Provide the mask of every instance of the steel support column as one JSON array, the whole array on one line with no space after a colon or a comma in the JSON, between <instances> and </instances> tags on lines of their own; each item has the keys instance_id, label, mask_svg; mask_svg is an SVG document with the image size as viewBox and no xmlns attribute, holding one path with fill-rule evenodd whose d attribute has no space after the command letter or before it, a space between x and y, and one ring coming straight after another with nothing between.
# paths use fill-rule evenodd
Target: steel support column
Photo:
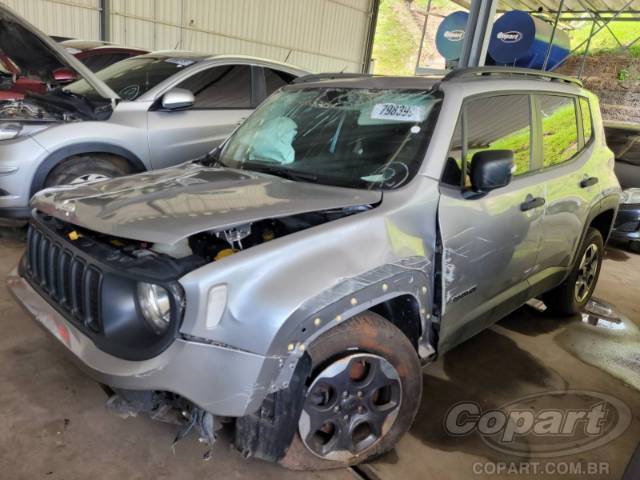
<instances>
[{"instance_id":1,"label":"steel support column","mask_svg":"<svg viewBox=\"0 0 640 480\"><path fill-rule=\"evenodd\" d=\"M105 41L110 41L110 4L111 0L100 0L99 7L99 18L100 40Z\"/></svg>"},{"instance_id":2,"label":"steel support column","mask_svg":"<svg viewBox=\"0 0 640 480\"><path fill-rule=\"evenodd\" d=\"M465 36L458 68L475 67L484 65L487 51L492 29L498 1L496 0L472 0L470 6L468 23L466 27Z\"/></svg>"},{"instance_id":3,"label":"steel support column","mask_svg":"<svg viewBox=\"0 0 640 480\"><path fill-rule=\"evenodd\" d=\"M551 52L555 38L555 35L557 30L559 19L561 15L564 4L564 0L560 0L552 31L547 48L542 68L543 72L547 70L548 62L550 58Z\"/></svg>"}]
</instances>

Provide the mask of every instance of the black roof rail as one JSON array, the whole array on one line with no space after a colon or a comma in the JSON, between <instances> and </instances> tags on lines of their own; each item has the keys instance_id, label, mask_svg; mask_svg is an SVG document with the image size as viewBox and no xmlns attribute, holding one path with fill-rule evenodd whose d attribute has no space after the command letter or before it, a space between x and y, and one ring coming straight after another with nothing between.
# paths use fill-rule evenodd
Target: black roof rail
<instances>
[{"instance_id":1,"label":"black roof rail","mask_svg":"<svg viewBox=\"0 0 640 480\"><path fill-rule=\"evenodd\" d=\"M461 69L455 69L448 73L442 80L443 82L458 78L484 76L484 75L497 76L501 75L508 76L519 76L546 79L553 81L557 81L574 84L583 87L583 83L577 78L556 73L526 68L506 67L490 67L473 67Z\"/></svg>"},{"instance_id":2,"label":"black roof rail","mask_svg":"<svg viewBox=\"0 0 640 480\"><path fill-rule=\"evenodd\" d=\"M326 73L310 74L299 77L293 80L292 83L301 83L314 82L324 80L342 79L359 78L363 78L372 77L372 74L358 73L354 73L346 72L348 73L336 72L328 72Z\"/></svg>"}]
</instances>

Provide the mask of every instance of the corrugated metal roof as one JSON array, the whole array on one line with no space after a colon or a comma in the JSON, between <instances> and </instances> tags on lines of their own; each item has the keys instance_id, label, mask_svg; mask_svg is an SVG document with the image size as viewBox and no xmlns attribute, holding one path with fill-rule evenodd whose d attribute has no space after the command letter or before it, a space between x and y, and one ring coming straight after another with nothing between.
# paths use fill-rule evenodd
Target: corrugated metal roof
<instances>
[{"instance_id":1,"label":"corrugated metal roof","mask_svg":"<svg viewBox=\"0 0 640 480\"><path fill-rule=\"evenodd\" d=\"M361 71L372 13L373 0L110 0L110 42L152 50L167 49L185 49L213 53L244 54L269 58L294 64L311 71ZM11 7L46 33L84 39L100 39L100 0L0 0Z\"/></svg>"},{"instance_id":2,"label":"corrugated metal roof","mask_svg":"<svg viewBox=\"0 0 640 480\"><path fill-rule=\"evenodd\" d=\"M590 11L600 13L614 13L620 10L633 11L640 12L640 0L565 0L562 11L566 13L587 13ZM544 12L557 12L560 5L560 0L499 0L497 9L499 13L514 10L521 10L534 12L540 9ZM468 9L470 4L470 0L452 0L456 3Z\"/></svg>"},{"instance_id":3,"label":"corrugated metal roof","mask_svg":"<svg viewBox=\"0 0 640 480\"><path fill-rule=\"evenodd\" d=\"M215 53L249 54L288 62L312 71L340 70L361 71L371 14L372 0L275 0L264 1L246 0L139 0L132 2L113 0L111 7L111 40L116 43L151 49L178 48Z\"/></svg>"},{"instance_id":4,"label":"corrugated metal roof","mask_svg":"<svg viewBox=\"0 0 640 480\"><path fill-rule=\"evenodd\" d=\"M99 0L0 0L0 2L6 4L40 29L51 35L59 35L85 39L99 40L100 36L99 21Z\"/></svg>"}]
</instances>

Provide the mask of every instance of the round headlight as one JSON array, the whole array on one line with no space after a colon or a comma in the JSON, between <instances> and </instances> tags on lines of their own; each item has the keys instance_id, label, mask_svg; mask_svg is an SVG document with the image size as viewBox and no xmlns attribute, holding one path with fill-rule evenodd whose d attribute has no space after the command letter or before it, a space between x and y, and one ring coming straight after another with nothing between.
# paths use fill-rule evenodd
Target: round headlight
<instances>
[{"instance_id":1,"label":"round headlight","mask_svg":"<svg viewBox=\"0 0 640 480\"><path fill-rule=\"evenodd\" d=\"M169 294L165 288L154 284L140 282L137 286L138 301L144 318L151 328L158 334L165 332L169 325L171 317L171 307Z\"/></svg>"}]
</instances>

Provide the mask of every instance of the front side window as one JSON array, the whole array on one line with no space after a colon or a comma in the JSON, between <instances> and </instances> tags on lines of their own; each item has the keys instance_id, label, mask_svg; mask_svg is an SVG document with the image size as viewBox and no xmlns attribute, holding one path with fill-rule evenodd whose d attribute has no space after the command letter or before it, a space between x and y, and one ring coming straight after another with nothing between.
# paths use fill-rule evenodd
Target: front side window
<instances>
[{"instance_id":1,"label":"front side window","mask_svg":"<svg viewBox=\"0 0 640 480\"><path fill-rule=\"evenodd\" d=\"M140 56L127 59L105 68L96 73L97 77L105 83L124 100L133 101L163 81L180 71L197 62L192 58L173 58ZM81 96L91 96L93 89L85 80L79 80L65 87L64 90Z\"/></svg>"},{"instance_id":2,"label":"front side window","mask_svg":"<svg viewBox=\"0 0 640 480\"><path fill-rule=\"evenodd\" d=\"M515 95L484 96L465 101L452 140L442 181L449 184L463 186L469 186L468 168L476 152L488 150L512 150L514 154L514 160L515 166L514 175L521 175L530 171L531 155L531 124L530 103L528 95L513 94Z\"/></svg>"},{"instance_id":3,"label":"front side window","mask_svg":"<svg viewBox=\"0 0 640 480\"><path fill-rule=\"evenodd\" d=\"M578 127L575 102L573 97L550 95L538 95L538 103L540 111L542 129L543 168L563 163L571 159L578 151Z\"/></svg>"},{"instance_id":4,"label":"front side window","mask_svg":"<svg viewBox=\"0 0 640 480\"><path fill-rule=\"evenodd\" d=\"M584 141L585 145L590 141L593 135L592 118L590 109L589 100L581 97L580 100L581 114L582 118L583 128Z\"/></svg>"},{"instance_id":5,"label":"front side window","mask_svg":"<svg viewBox=\"0 0 640 480\"><path fill-rule=\"evenodd\" d=\"M195 98L194 108L207 109L230 108L240 108L247 109L251 108L251 66L239 65L230 65L211 68L195 74L181 83L178 87L188 89L194 94Z\"/></svg>"},{"instance_id":6,"label":"front side window","mask_svg":"<svg viewBox=\"0 0 640 480\"><path fill-rule=\"evenodd\" d=\"M440 94L426 91L346 88L320 88L292 89L288 87L269 98L231 137L220 154L219 161L229 167L272 173L294 179L356 188L391 189L406 184L417 172L431 134L441 99Z\"/></svg>"}]
</instances>

